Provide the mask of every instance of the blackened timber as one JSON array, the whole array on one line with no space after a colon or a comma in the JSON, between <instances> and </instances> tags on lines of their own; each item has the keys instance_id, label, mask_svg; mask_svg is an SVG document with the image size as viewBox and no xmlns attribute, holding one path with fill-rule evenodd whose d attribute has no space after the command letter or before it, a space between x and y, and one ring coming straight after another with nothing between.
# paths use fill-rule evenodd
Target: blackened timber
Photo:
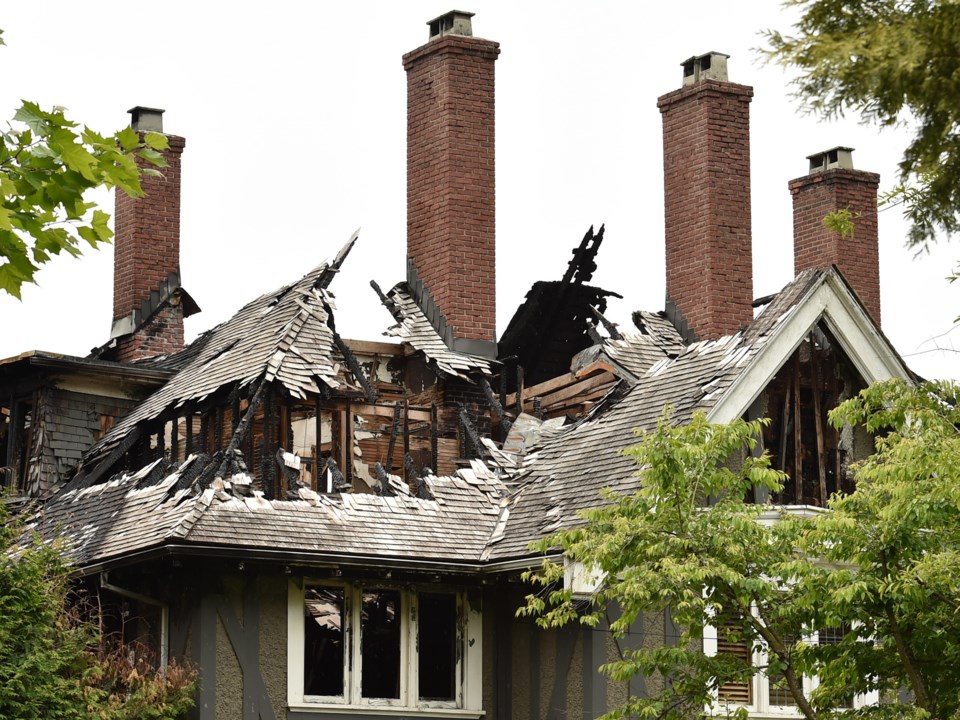
<instances>
[{"instance_id":1,"label":"blackened timber","mask_svg":"<svg viewBox=\"0 0 960 720\"><path fill-rule=\"evenodd\" d=\"M328 457L325 467L325 471L329 471L331 480L331 484L333 492L342 492L350 489L351 485L346 480L336 461L333 457Z\"/></svg>"},{"instance_id":2,"label":"blackened timber","mask_svg":"<svg viewBox=\"0 0 960 720\"><path fill-rule=\"evenodd\" d=\"M398 400L394 406L394 414L388 446L386 458L386 467L388 471L392 471L393 463L393 457L396 441L399 431L402 407Z\"/></svg>"},{"instance_id":3,"label":"blackened timber","mask_svg":"<svg viewBox=\"0 0 960 720\"><path fill-rule=\"evenodd\" d=\"M485 377L480 377L479 382L490 407L499 420L501 427L501 432L504 437L511 427L510 419L507 416L502 404L498 400L489 383Z\"/></svg>"},{"instance_id":4,"label":"blackened timber","mask_svg":"<svg viewBox=\"0 0 960 720\"><path fill-rule=\"evenodd\" d=\"M590 317L590 307L597 307L602 313L606 308L607 298L618 294L585 284L596 268L594 259L603 235L603 227L595 236L591 227L580 244L573 252L574 256L561 281L536 281L511 320L500 341L499 348L501 356L516 355L526 370L528 380L534 384L558 375L569 369L570 358L593 343L588 335L586 320Z\"/></svg>"},{"instance_id":5,"label":"blackened timber","mask_svg":"<svg viewBox=\"0 0 960 720\"><path fill-rule=\"evenodd\" d=\"M391 495L395 495L395 493L389 482L389 477L387 473L379 462L375 462L375 469L378 480L378 484L374 489L376 494L384 496Z\"/></svg>"},{"instance_id":6,"label":"blackened timber","mask_svg":"<svg viewBox=\"0 0 960 720\"><path fill-rule=\"evenodd\" d=\"M222 406L217 406L215 413L215 421L213 447L214 452L218 451L222 449L222 432L224 420L224 411Z\"/></svg>"},{"instance_id":7,"label":"blackened timber","mask_svg":"<svg viewBox=\"0 0 960 720\"><path fill-rule=\"evenodd\" d=\"M607 331L611 339L618 340L622 339L622 336L618 329L617 325L608 319L599 311L597 307L590 306L590 310Z\"/></svg>"},{"instance_id":8,"label":"blackened timber","mask_svg":"<svg viewBox=\"0 0 960 720\"><path fill-rule=\"evenodd\" d=\"M474 449L475 456L485 456L488 454L486 449L481 440L465 407L461 404L460 413L461 424L465 434Z\"/></svg>"},{"instance_id":9,"label":"blackened timber","mask_svg":"<svg viewBox=\"0 0 960 720\"><path fill-rule=\"evenodd\" d=\"M136 425L110 453L107 457L97 464L90 473L81 472L65 487L65 491L73 489L82 489L93 485L111 469L136 443L140 441L144 433L143 425Z\"/></svg>"},{"instance_id":10,"label":"blackened timber","mask_svg":"<svg viewBox=\"0 0 960 720\"><path fill-rule=\"evenodd\" d=\"M404 456L409 455L410 449L410 433L409 402L404 399L403 408L403 448Z\"/></svg>"},{"instance_id":11,"label":"blackened timber","mask_svg":"<svg viewBox=\"0 0 960 720\"><path fill-rule=\"evenodd\" d=\"M217 472L217 476L224 477L228 472L229 466L242 442L249 432L256 412L262 401L266 388L266 381L262 378L260 383L249 403L246 412L237 425L225 452L223 461ZM253 456L251 451L250 459L252 466ZM239 400L236 405L239 412Z\"/></svg>"},{"instance_id":12,"label":"blackened timber","mask_svg":"<svg viewBox=\"0 0 960 720\"><path fill-rule=\"evenodd\" d=\"M427 489L425 480L421 476L416 467L411 454L406 454L404 463L408 478L416 497L427 500L434 499Z\"/></svg>"},{"instance_id":13,"label":"blackened timber","mask_svg":"<svg viewBox=\"0 0 960 720\"><path fill-rule=\"evenodd\" d=\"M314 481L315 489L320 490L320 480L322 472L320 463L322 439L322 427L323 429L321 400L318 396L315 400L315 428L314 463Z\"/></svg>"},{"instance_id":14,"label":"blackened timber","mask_svg":"<svg viewBox=\"0 0 960 720\"><path fill-rule=\"evenodd\" d=\"M397 323L402 323L404 319L403 313L396 303L383 293L377 282L371 279L370 284L371 286L377 294L385 308L389 311Z\"/></svg>"},{"instance_id":15,"label":"blackened timber","mask_svg":"<svg viewBox=\"0 0 960 720\"><path fill-rule=\"evenodd\" d=\"M344 424L343 428L344 434L344 466L343 470L346 484L352 487L353 483L353 460L353 421L351 411L351 405L348 400L345 405L344 414Z\"/></svg>"},{"instance_id":16,"label":"blackened timber","mask_svg":"<svg viewBox=\"0 0 960 720\"><path fill-rule=\"evenodd\" d=\"M171 436L172 460L179 461L180 457L179 419L175 414L171 421Z\"/></svg>"},{"instance_id":17,"label":"blackened timber","mask_svg":"<svg viewBox=\"0 0 960 720\"><path fill-rule=\"evenodd\" d=\"M781 416L780 439L780 451L779 458L780 470L785 473L787 472L786 462L787 440L787 433L790 417L789 413L791 400L792 382L792 374L786 378L786 386L782 411Z\"/></svg>"},{"instance_id":18,"label":"blackened timber","mask_svg":"<svg viewBox=\"0 0 960 720\"><path fill-rule=\"evenodd\" d=\"M590 319L585 319L586 327L586 331L588 336L594 345L599 345L603 343L603 338L597 330L594 324Z\"/></svg>"},{"instance_id":19,"label":"blackened timber","mask_svg":"<svg viewBox=\"0 0 960 720\"><path fill-rule=\"evenodd\" d=\"M523 405L524 375L524 370L522 365L518 362L516 366L516 396L515 400L517 409L522 409Z\"/></svg>"},{"instance_id":20,"label":"blackened timber","mask_svg":"<svg viewBox=\"0 0 960 720\"><path fill-rule=\"evenodd\" d=\"M269 387L264 398L263 424L261 446L261 479L266 497L272 499L277 498L276 473L273 449L274 445L273 434L274 425L276 424L275 402L275 394Z\"/></svg>"},{"instance_id":21,"label":"blackened timber","mask_svg":"<svg viewBox=\"0 0 960 720\"><path fill-rule=\"evenodd\" d=\"M194 443L193 423L194 415L192 406L187 406L185 414L186 433L185 442L185 458L190 456L195 450Z\"/></svg>"},{"instance_id":22,"label":"blackened timber","mask_svg":"<svg viewBox=\"0 0 960 720\"><path fill-rule=\"evenodd\" d=\"M535 397L533 400L533 413L535 417L539 420L543 420L543 414L541 405L541 401L540 397Z\"/></svg>"},{"instance_id":23,"label":"blackened timber","mask_svg":"<svg viewBox=\"0 0 960 720\"><path fill-rule=\"evenodd\" d=\"M809 338L811 360L813 400L817 449L817 460L821 507L826 507L827 501L826 470L826 460L825 456L823 422L821 414L821 380L818 353L812 332Z\"/></svg>"},{"instance_id":24,"label":"blackened timber","mask_svg":"<svg viewBox=\"0 0 960 720\"><path fill-rule=\"evenodd\" d=\"M436 403L431 403L431 458L432 466L439 474L438 465L439 461L438 454L438 422L438 411Z\"/></svg>"},{"instance_id":25,"label":"blackened timber","mask_svg":"<svg viewBox=\"0 0 960 720\"><path fill-rule=\"evenodd\" d=\"M209 435L210 431L209 412L205 412L201 414L200 427L200 441L198 449L201 452L209 452Z\"/></svg>"},{"instance_id":26,"label":"blackened timber","mask_svg":"<svg viewBox=\"0 0 960 720\"><path fill-rule=\"evenodd\" d=\"M369 403L375 403L377 398L377 392L368 379L352 351L349 347L342 339L338 333L333 333L334 342L346 361L347 365L365 392L365 397Z\"/></svg>"},{"instance_id":27,"label":"blackened timber","mask_svg":"<svg viewBox=\"0 0 960 720\"><path fill-rule=\"evenodd\" d=\"M801 419L800 364L800 354L798 349L794 356L794 386L795 390L794 415L794 480L796 491L796 496L795 500L797 504L804 504L802 469Z\"/></svg>"}]
</instances>

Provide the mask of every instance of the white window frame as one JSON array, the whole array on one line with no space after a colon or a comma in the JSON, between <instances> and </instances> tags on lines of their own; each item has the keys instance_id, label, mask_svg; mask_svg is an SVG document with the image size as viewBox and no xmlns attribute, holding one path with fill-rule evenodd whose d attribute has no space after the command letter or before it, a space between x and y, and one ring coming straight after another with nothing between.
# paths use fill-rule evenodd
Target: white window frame
<instances>
[{"instance_id":1,"label":"white window frame","mask_svg":"<svg viewBox=\"0 0 960 720\"><path fill-rule=\"evenodd\" d=\"M797 718L802 716L798 707L791 705L774 705L769 702L770 683L766 673L761 671L756 673L751 680L751 693L753 702L745 706L751 718ZM717 627L710 625L704 626L703 641L704 654L708 656L716 656L718 649ZM879 694L875 690L865 694L854 695L853 710L879 704ZM715 695L712 707L707 707L707 716L722 714L726 706L739 706L739 704L721 700ZM766 667L768 661L768 653L762 649L756 649L751 657L754 668ZM809 697L811 692L819 686L819 679L815 676L802 676L804 694ZM808 644L819 644L819 631L803 638Z\"/></svg>"},{"instance_id":2,"label":"white window frame","mask_svg":"<svg viewBox=\"0 0 960 720\"><path fill-rule=\"evenodd\" d=\"M357 583L291 579L288 584L288 704L291 711L358 713L390 715L456 716L478 718L482 713L482 619L480 609L471 607L467 593L458 590L431 586L402 586L386 583ZM305 589L312 587L334 587L344 590L344 696L309 696L304 694L304 611ZM400 642L400 699L362 698L361 693L362 671L360 606L363 591L396 589L400 594L401 631ZM456 598L458 615L455 699L451 701L420 701L419 696L418 628L420 592L427 594L450 594Z\"/></svg>"}]
</instances>

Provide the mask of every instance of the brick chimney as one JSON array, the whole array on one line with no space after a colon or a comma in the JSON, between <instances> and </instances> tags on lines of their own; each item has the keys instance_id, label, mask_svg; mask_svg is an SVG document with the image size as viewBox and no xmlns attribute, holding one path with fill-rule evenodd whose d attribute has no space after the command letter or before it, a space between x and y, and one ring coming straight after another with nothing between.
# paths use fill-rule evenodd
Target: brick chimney
<instances>
[{"instance_id":1,"label":"brick chimney","mask_svg":"<svg viewBox=\"0 0 960 720\"><path fill-rule=\"evenodd\" d=\"M666 312L687 339L713 339L736 332L753 321L749 109L754 89L727 81L727 55L713 52L683 62L683 87L659 97L658 105L663 117L666 265Z\"/></svg>"},{"instance_id":2,"label":"brick chimney","mask_svg":"<svg viewBox=\"0 0 960 720\"><path fill-rule=\"evenodd\" d=\"M794 272L798 273L809 268L826 268L836 264L878 326L881 322L877 212L878 174L854 169L852 158L853 148L838 147L809 156L809 175L788 182L793 201L794 225ZM824 219L827 214L842 209L850 210L855 228L851 237L843 238L825 227Z\"/></svg>"},{"instance_id":3,"label":"brick chimney","mask_svg":"<svg viewBox=\"0 0 960 720\"><path fill-rule=\"evenodd\" d=\"M472 13L452 11L429 22L429 42L403 56L408 88L407 150L407 280L416 298L449 347L459 351L491 357L496 356L495 145L494 64L499 54L499 43L472 36Z\"/></svg>"},{"instance_id":4,"label":"brick chimney","mask_svg":"<svg viewBox=\"0 0 960 720\"><path fill-rule=\"evenodd\" d=\"M180 287L179 253L180 249L180 159L186 142L183 137L167 134L169 148L162 153L169 167L159 169L163 176L145 175L140 178L145 197L133 198L121 191L115 193L115 230L114 301L110 355L118 361L129 361L175 352L184 346L183 318L199 309ZM162 110L138 106L130 110L132 128L140 133L154 132L163 133ZM138 164L143 168L154 166L138 158Z\"/></svg>"}]
</instances>

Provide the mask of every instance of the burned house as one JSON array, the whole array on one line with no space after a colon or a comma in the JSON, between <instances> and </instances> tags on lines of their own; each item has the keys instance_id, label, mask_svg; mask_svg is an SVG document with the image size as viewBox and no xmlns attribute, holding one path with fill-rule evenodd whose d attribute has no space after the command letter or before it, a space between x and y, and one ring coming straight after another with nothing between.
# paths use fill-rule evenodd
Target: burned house
<instances>
[{"instance_id":1,"label":"burned house","mask_svg":"<svg viewBox=\"0 0 960 720\"><path fill-rule=\"evenodd\" d=\"M186 143L172 135L166 177L149 179L147 200L118 199L113 337L86 359L33 352L0 363L0 471L8 491L38 505L31 527L46 538L64 538L81 584L115 609L118 632L154 648L158 659L189 657L202 674L196 717L251 719L405 716L524 718L595 717L630 694L650 691L656 677L616 683L596 671L617 649L603 627L542 631L514 615L526 590L519 574L541 560L529 544L570 523L607 488L628 491L639 483L632 462L618 453L670 406L676 423L703 409L713 421L770 416L762 444L791 479L778 498L757 493L756 501L820 508L832 492L849 489L849 463L871 450L870 439L854 428L837 433L825 423L826 411L870 382L910 374L879 328L875 174L855 170L845 147L812 156L809 175L789 183L795 206L795 278L774 296L754 301L752 289L748 87L727 81L726 56L714 52L685 62L682 87L661 97L665 150L667 298L663 311L635 311L629 332L606 321L605 304L616 293L590 285L605 229L589 229L561 279L535 283L498 343L495 338L494 70L499 44L472 35L471 14L454 11L431 22L429 42L403 57L408 80L408 226L406 279L378 293L393 342L349 340L337 332L332 292L357 236L300 279L247 303L232 318L183 347L182 318L199 309L179 280L179 157ZM854 249L841 249L819 218L839 206L861 211ZM670 617L647 617L620 643L671 637ZM163 131L162 110L134 109L133 129ZM760 687L746 689L742 702L762 713L770 699Z\"/></svg>"}]
</instances>

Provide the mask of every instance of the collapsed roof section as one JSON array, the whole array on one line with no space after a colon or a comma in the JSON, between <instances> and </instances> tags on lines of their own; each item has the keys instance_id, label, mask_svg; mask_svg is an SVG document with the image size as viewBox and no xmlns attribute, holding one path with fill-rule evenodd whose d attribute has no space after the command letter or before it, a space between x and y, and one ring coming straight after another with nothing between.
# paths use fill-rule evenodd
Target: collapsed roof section
<instances>
[{"instance_id":1,"label":"collapsed roof section","mask_svg":"<svg viewBox=\"0 0 960 720\"><path fill-rule=\"evenodd\" d=\"M597 505L602 488L629 493L639 482L633 462L619 451L635 441L635 428L651 429L668 406L674 423L686 422L696 410L713 419L769 411L790 419L764 433L776 466L804 480L791 485L779 501L819 504L832 488L841 486L849 460L870 444L862 439L830 436L818 460L812 451L827 433L816 411L819 395L831 403L855 391L859 383L908 372L884 338L873 326L837 271L808 270L784 288L743 333L693 344L672 356L659 347L660 359L634 366L637 377L614 377L605 401L571 426L560 418L543 422L526 413L517 415L502 448L485 436L481 441L490 452L441 478L424 468L417 489L390 477L390 493L323 493L297 482L289 484L285 498L265 495L241 467L222 473L220 456L194 455L176 462L161 459L97 485L68 487L47 504L37 529L49 538L59 531L72 539L74 561L88 568L127 561L133 553L214 551L309 560L379 558L386 563L448 562L465 570L531 557L530 543L557 529L579 523L577 511ZM633 334L600 343L605 352L652 357L652 333ZM273 294L250 306L269 316Z\"/></svg>"},{"instance_id":2,"label":"collapsed roof section","mask_svg":"<svg viewBox=\"0 0 960 720\"><path fill-rule=\"evenodd\" d=\"M709 420L721 422L740 416L761 417L772 409L780 410L766 435L778 446L770 448L776 466L796 479L777 501L823 505L831 490L840 487L850 461L871 451L873 444L840 437L829 438L822 414L838 400L853 395L861 384L892 376L908 377L906 366L874 325L838 271L806 270L784 288L744 332L686 346L674 357L666 356L647 368L621 399L562 431L559 437L545 445L512 483L518 488L501 505L501 522L506 530L493 538L483 556L492 561L532 554L529 545L557 529L579 524L578 511L597 506L603 488L622 493L636 490L639 481L635 464L620 451L635 442L636 430L651 430L668 407L674 424L686 423L696 411L706 412ZM793 400L783 398L783 374L793 372ZM622 345L622 341L606 341L606 345ZM821 477L819 488L809 479Z\"/></svg>"},{"instance_id":3,"label":"collapsed roof section","mask_svg":"<svg viewBox=\"0 0 960 720\"><path fill-rule=\"evenodd\" d=\"M246 391L251 397L256 383L275 383L293 398L306 398L307 394L364 398L369 395L369 384L345 344L335 331L328 287L357 239L356 233L341 250L333 262L321 264L297 282L258 298L241 309L234 317L200 337L177 358L180 367L170 381L115 425L89 452L79 470L76 480L91 482L92 471L100 477L111 469L109 459L121 456L138 440L146 425L190 404L201 403L215 395Z\"/></svg>"},{"instance_id":4,"label":"collapsed roof section","mask_svg":"<svg viewBox=\"0 0 960 720\"><path fill-rule=\"evenodd\" d=\"M434 368L450 376L468 380L471 374L478 373L489 377L492 373L492 362L485 358L451 350L418 303L406 282L400 282L385 294L374 281L370 283L397 323L383 334L399 339L421 353Z\"/></svg>"}]
</instances>

